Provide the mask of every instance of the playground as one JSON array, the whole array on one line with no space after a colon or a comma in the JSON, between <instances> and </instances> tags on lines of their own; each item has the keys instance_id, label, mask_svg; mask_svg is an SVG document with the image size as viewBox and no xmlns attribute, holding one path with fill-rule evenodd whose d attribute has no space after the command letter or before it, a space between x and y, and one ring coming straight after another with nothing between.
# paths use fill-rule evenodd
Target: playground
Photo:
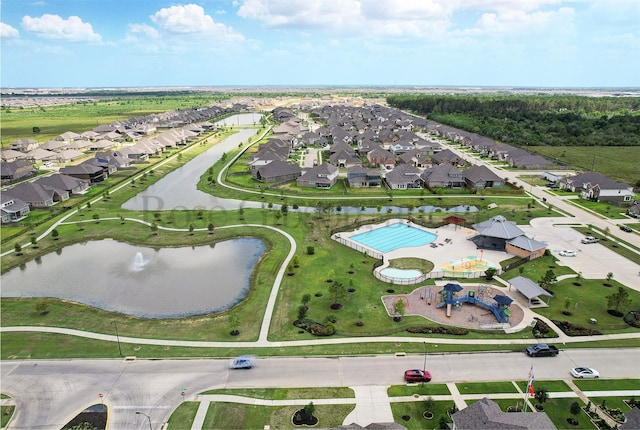
<instances>
[{"instance_id":1,"label":"playground","mask_svg":"<svg viewBox=\"0 0 640 430\"><path fill-rule=\"evenodd\" d=\"M487 269L492 268L497 269L496 265L490 261L476 256L469 256L462 259L452 260L441 265L441 271L451 274L451 276L466 276L475 272L480 272L484 273Z\"/></svg>"},{"instance_id":2,"label":"playground","mask_svg":"<svg viewBox=\"0 0 640 430\"><path fill-rule=\"evenodd\" d=\"M497 317L496 312L500 315L500 309L506 309L495 301L494 297L501 296L506 297L503 290L494 286L479 284L456 284L459 288L448 297L448 292L444 286L450 282L439 282L437 286L425 286L417 288L409 294L383 296L382 300L390 316L394 314L393 305L399 299L405 300L405 316L421 316L436 323L473 329L494 329L502 324ZM506 307L508 315L504 314L508 319L508 325L513 327L521 323L524 318L524 311L519 303L514 301ZM447 300L451 302L447 307Z\"/></svg>"}]
</instances>

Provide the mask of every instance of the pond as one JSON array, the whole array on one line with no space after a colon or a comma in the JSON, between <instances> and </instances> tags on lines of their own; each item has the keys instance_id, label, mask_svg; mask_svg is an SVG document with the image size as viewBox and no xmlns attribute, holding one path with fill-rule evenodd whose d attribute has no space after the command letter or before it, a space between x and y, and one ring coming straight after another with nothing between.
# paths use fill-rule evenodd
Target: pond
<instances>
[{"instance_id":1,"label":"pond","mask_svg":"<svg viewBox=\"0 0 640 430\"><path fill-rule=\"evenodd\" d=\"M2 297L51 297L83 303L101 309L144 318L174 318L206 314L226 309L241 301L249 291L252 272L256 263L266 250L264 243L257 238L240 238L205 246L174 248L146 248L109 240L94 241L68 246L30 262L20 268L16 268L2 275Z\"/></svg>"}]
</instances>

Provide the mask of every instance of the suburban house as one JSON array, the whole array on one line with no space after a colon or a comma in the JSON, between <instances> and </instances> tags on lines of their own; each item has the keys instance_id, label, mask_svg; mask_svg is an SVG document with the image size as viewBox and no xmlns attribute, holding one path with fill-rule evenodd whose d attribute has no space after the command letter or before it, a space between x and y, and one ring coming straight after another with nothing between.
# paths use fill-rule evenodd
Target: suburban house
<instances>
[{"instance_id":1,"label":"suburban house","mask_svg":"<svg viewBox=\"0 0 640 430\"><path fill-rule=\"evenodd\" d=\"M353 188L372 187L380 187L382 182L381 172L376 169L368 168L361 166L354 166L347 169L347 179L349 186Z\"/></svg>"},{"instance_id":2,"label":"suburban house","mask_svg":"<svg viewBox=\"0 0 640 430\"><path fill-rule=\"evenodd\" d=\"M56 190L61 195L67 194L68 196L82 194L89 188L89 183L81 179L63 174L55 174L44 177L38 179L34 182L43 186Z\"/></svg>"},{"instance_id":3,"label":"suburban house","mask_svg":"<svg viewBox=\"0 0 640 430\"><path fill-rule=\"evenodd\" d=\"M638 218L640 217L640 200L637 200L633 202L632 203L627 210L627 214L633 217Z\"/></svg>"},{"instance_id":4,"label":"suburban house","mask_svg":"<svg viewBox=\"0 0 640 430\"><path fill-rule=\"evenodd\" d=\"M326 188L331 188L336 182L338 177L339 171L338 167L332 165L327 163L323 163L308 170L302 171L302 175L297 178L297 185L303 187Z\"/></svg>"},{"instance_id":5,"label":"suburban house","mask_svg":"<svg viewBox=\"0 0 640 430\"><path fill-rule=\"evenodd\" d=\"M510 166L522 169L537 170L543 170L551 168L554 163L550 160L544 157L537 155L530 154L526 152L515 157L510 157L508 161Z\"/></svg>"},{"instance_id":6,"label":"suburban house","mask_svg":"<svg viewBox=\"0 0 640 430\"><path fill-rule=\"evenodd\" d=\"M441 164L446 163L451 164L458 167L462 167L465 164L463 159L448 149L432 154L432 160L433 164Z\"/></svg>"},{"instance_id":7,"label":"suburban house","mask_svg":"<svg viewBox=\"0 0 640 430\"><path fill-rule=\"evenodd\" d=\"M374 167L383 167L387 170L391 170L396 166L395 157L391 153L381 148L375 148L367 153L367 159L370 165Z\"/></svg>"},{"instance_id":8,"label":"suburban house","mask_svg":"<svg viewBox=\"0 0 640 430\"><path fill-rule=\"evenodd\" d=\"M67 148L68 147L68 143L64 141L54 140L50 140L46 142L45 142L38 147L42 149L55 152L59 152Z\"/></svg>"},{"instance_id":9,"label":"suburban house","mask_svg":"<svg viewBox=\"0 0 640 430\"><path fill-rule=\"evenodd\" d=\"M291 164L285 161L275 160L265 165L259 167L252 171L253 178L261 182L286 182L295 180L302 174L302 170L299 166Z\"/></svg>"},{"instance_id":10,"label":"suburban house","mask_svg":"<svg viewBox=\"0 0 640 430\"><path fill-rule=\"evenodd\" d=\"M44 208L53 206L57 202L68 199L68 195L63 199L64 196L52 189L39 184L28 182L23 182L10 189L3 192L3 194L23 201L29 204L31 209L36 208Z\"/></svg>"},{"instance_id":11,"label":"suburban house","mask_svg":"<svg viewBox=\"0 0 640 430\"><path fill-rule=\"evenodd\" d=\"M507 242L524 235L524 232L513 221L509 221L501 215L493 217L486 221L472 225L472 228L477 231L477 235L468 238L473 241L479 249L483 249L506 250Z\"/></svg>"},{"instance_id":12,"label":"suburban house","mask_svg":"<svg viewBox=\"0 0 640 430\"><path fill-rule=\"evenodd\" d=\"M91 163L83 162L83 163L76 165L62 167L59 171L60 173L75 177L83 180L87 181L92 184L101 182L106 179L106 175L104 169L96 165Z\"/></svg>"},{"instance_id":13,"label":"suburban house","mask_svg":"<svg viewBox=\"0 0 640 430\"><path fill-rule=\"evenodd\" d=\"M85 155L81 152L77 150L73 149L68 149L61 151L58 155L57 161L60 162L64 163L76 160L84 156Z\"/></svg>"},{"instance_id":14,"label":"suburban house","mask_svg":"<svg viewBox=\"0 0 640 430\"><path fill-rule=\"evenodd\" d=\"M9 149L10 149L22 152L28 152L38 148L39 144L37 140L32 139L24 138L10 143Z\"/></svg>"},{"instance_id":15,"label":"suburban house","mask_svg":"<svg viewBox=\"0 0 640 430\"><path fill-rule=\"evenodd\" d=\"M97 162L102 164L106 163L108 164L112 164L116 166L116 170L124 168L127 168L131 166L131 160L128 158L123 156L117 151L110 152L111 151L98 152L94 155Z\"/></svg>"},{"instance_id":16,"label":"suburban house","mask_svg":"<svg viewBox=\"0 0 640 430\"><path fill-rule=\"evenodd\" d=\"M425 184L429 189L438 188L462 188L466 185L461 171L451 164L447 163L442 164L433 166L432 168L427 169L422 173L422 177Z\"/></svg>"},{"instance_id":17,"label":"suburban house","mask_svg":"<svg viewBox=\"0 0 640 430\"><path fill-rule=\"evenodd\" d=\"M463 409L452 414L451 418L453 422L451 426L451 430L487 430L508 429L555 430L556 427L545 412L502 412L498 404L491 400L485 397Z\"/></svg>"},{"instance_id":18,"label":"suburban house","mask_svg":"<svg viewBox=\"0 0 640 430\"><path fill-rule=\"evenodd\" d=\"M330 163L336 166L346 168L358 165L361 165L361 160L355 155L355 151L350 151L342 150L338 152L331 154L329 159Z\"/></svg>"},{"instance_id":19,"label":"suburban house","mask_svg":"<svg viewBox=\"0 0 640 430\"><path fill-rule=\"evenodd\" d=\"M0 212L2 224L17 222L27 217L30 211L30 205L16 197L6 194L4 191L0 196Z\"/></svg>"},{"instance_id":20,"label":"suburban house","mask_svg":"<svg viewBox=\"0 0 640 430\"><path fill-rule=\"evenodd\" d=\"M37 162L45 161L49 160L53 161L57 159L58 155L56 152L51 151L40 148L35 149L27 153L27 157Z\"/></svg>"},{"instance_id":21,"label":"suburban house","mask_svg":"<svg viewBox=\"0 0 640 430\"><path fill-rule=\"evenodd\" d=\"M465 182L468 187L473 189L492 188L498 188L504 186L504 180L490 170L490 169L483 165L476 165L462 172Z\"/></svg>"},{"instance_id":22,"label":"suburban house","mask_svg":"<svg viewBox=\"0 0 640 430\"><path fill-rule=\"evenodd\" d=\"M428 168L432 166L431 156L433 153L427 150L423 149L415 149L415 148L402 154L398 158L400 161L406 164L410 164L416 167L421 168Z\"/></svg>"},{"instance_id":23,"label":"suburban house","mask_svg":"<svg viewBox=\"0 0 640 430\"><path fill-rule=\"evenodd\" d=\"M507 242L505 248L506 252L523 258L527 258L530 260L543 256L545 252L547 245L546 243L534 240L523 235L524 236L519 236Z\"/></svg>"},{"instance_id":24,"label":"suburban house","mask_svg":"<svg viewBox=\"0 0 640 430\"><path fill-rule=\"evenodd\" d=\"M1 150L0 153L0 157L1 161L8 162L10 162L18 160L25 160L29 158L26 154L26 153L10 149L6 149L8 150Z\"/></svg>"},{"instance_id":25,"label":"suburban house","mask_svg":"<svg viewBox=\"0 0 640 430\"><path fill-rule=\"evenodd\" d=\"M391 171L386 173L385 177L385 181L388 187L392 190L417 189L422 188L421 170L409 164L399 164Z\"/></svg>"},{"instance_id":26,"label":"suburban house","mask_svg":"<svg viewBox=\"0 0 640 430\"><path fill-rule=\"evenodd\" d=\"M33 176L37 173L36 169L34 168L32 163L26 160L18 160L10 162L1 162L0 166L0 170L1 178L2 182L8 182L15 181Z\"/></svg>"},{"instance_id":27,"label":"suburban house","mask_svg":"<svg viewBox=\"0 0 640 430\"><path fill-rule=\"evenodd\" d=\"M621 206L629 204L636 195L633 191L633 187L627 184L611 180L610 182L604 182L593 184L589 183L585 185L584 189L581 193L581 197L584 199L615 204Z\"/></svg>"}]
</instances>

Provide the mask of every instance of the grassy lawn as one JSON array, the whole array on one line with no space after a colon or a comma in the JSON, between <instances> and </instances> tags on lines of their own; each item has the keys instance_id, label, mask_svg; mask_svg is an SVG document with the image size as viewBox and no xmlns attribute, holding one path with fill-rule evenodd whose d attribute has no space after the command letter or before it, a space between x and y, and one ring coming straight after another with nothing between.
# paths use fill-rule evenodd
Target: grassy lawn
<instances>
[{"instance_id":1,"label":"grassy lawn","mask_svg":"<svg viewBox=\"0 0 640 430\"><path fill-rule=\"evenodd\" d=\"M469 382L456 384L460 394L486 394L488 395L492 393L518 393L512 382L506 381L504 382L479 382L475 383Z\"/></svg>"},{"instance_id":2,"label":"grassy lawn","mask_svg":"<svg viewBox=\"0 0 640 430\"><path fill-rule=\"evenodd\" d=\"M272 429L291 429L296 428L291 421L294 413L302 407L298 406L272 407L229 403L211 403L202 429L260 429L267 425ZM344 419L353 409L355 405L315 405L314 416L319 420L317 426L321 428L330 428L340 426ZM172 427L176 428L190 428L188 427Z\"/></svg>"},{"instance_id":3,"label":"grassy lawn","mask_svg":"<svg viewBox=\"0 0 640 430\"><path fill-rule=\"evenodd\" d=\"M170 417L168 421L168 428L173 429L190 429L192 425L199 407L200 403L188 401L180 404L173 412Z\"/></svg>"},{"instance_id":4,"label":"grassy lawn","mask_svg":"<svg viewBox=\"0 0 640 430\"><path fill-rule=\"evenodd\" d=\"M500 275L501 279L508 280L518 276L524 276L529 278L536 282L544 276L548 270L552 270L556 277L558 276L570 274L576 274L573 270L565 266L561 266L557 264L557 258L551 255L547 255L530 261L520 266L507 271ZM521 273L521 268L523 268Z\"/></svg>"},{"instance_id":5,"label":"grassy lawn","mask_svg":"<svg viewBox=\"0 0 640 430\"><path fill-rule=\"evenodd\" d=\"M387 391L389 397L395 397L412 396L416 394L428 396L441 395L449 395L450 392L446 384L434 384L426 383L428 384L396 385L389 387Z\"/></svg>"},{"instance_id":6,"label":"grassy lawn","mask_svg":"<svg viewBox=\"0 0 640 430\"><path fill-rule=\"evenodd\" d=\"M0 409L1 416L0 417L0 428L5 428L7 425L13 414L15 410L15 406L11 405L13 406L1 406Z\"/></svg>"},{"instance_id":7,"label":"grassy lawn","mask_svg":"<svg viewBox=\"0 0 640 430\"><path fill-rule=\"evenodd\" d=\"M591 391L614 390L637 390L640 385L640 379L601 379L593 380L577 379L573 381L575 385L583 391Z\"/></svg>"},{"instance_id":8,"label":"grassy lawn","mask_svg":"<svg viewBox=\"0 0 640 430\"><path fill-rule=\"evenodd\" d=\"M349 398L355 398L353 390L347 387L318 387L316 388L270 388L230 389L219 389L207 391L199 394L225 394L249 397L259 399L280 400L303 399Z\"/></svg>"},{"instance_id":9,"label":"grassy lawn","mask_svg":"<svg viewBox=\"0 0 640 430\"><path fill-rule=\"evenodd\" d=\"M608 287L604 286L605 280L582 279L578 281L574 279L567 279L557 283L553 289L554 296L551 300L549 307L536 309L539 313L553 320L563 321L597 330L604 334L637 331L638 329L627 325L621 318L608 314L607 297L612 294L617 292L618 287L624 288L632 299L632 304L618 309L623 313L635 309L633 303L638 303L640 299L640 292L625 287L613 280L609 282L612 286ZM569 297L569 309L565 309L565 301ZM591 317L597 319L597 324L590 324ZM578 282L581 286L576 286L573 282ZM563 314L567 310L571 315Z\"/></svg>"},{"instance_id":10,"label":"grassy lawn","mask_svg":"<svg viewBox=\"0 0 640 430\"><path fill-rule=\"evenodd\" d=\"M566 200L564 201L574 205L588 209L595 212L599 214L604 218L617 219L627 219L629 218L623 214L626 212L626 208L621 207L613 205L608 203L602 202L595 202L582 199L577 200Z\"/></svg>"},{"instance_id":11,"label":"grassy lawn","mask_svg":"<svg viewBox=\"0 0 640 430\"><path fill-rule=\"evenodd\" d=\"M428 420L423 417L423 412L427 411L423 401L413 402L391 403L391 408L393 413L394 421L402 425L408 429L415 429L438 428L439 424L443 418L448 422L452 422L447 415L447 411L454 406L453 401L440 401L434 402L434 406L429 409L434 415L432 419ZM404 419L406 417L410 418L408 420Z\"/></svg>"},{"instance_id":12,"label":"grassy lawn","mask_svg":"<svg viewBox=\"0 0 640 430\"><path fill-rule=\"evenodd\" d=\"M574 398L555 398L549 399L544 403L544 411L558 429L574 428L583 429L592 429L596 428L591 422L589 418L583 410L574 418L578 420L578 425L574 427L568 423L567 419L575 417L570 412L571 405L577 401L581 408L585 406L580 399Z\"/></svg>"},{"instance_id":13,"label":"grassy lawn","mask_svg":"<svg viewBox=\"0 0 640 430\"><path fill-rule=\"evenodd\" d=\"M570 387L563 381L559 380L537 380L536 378L534 385L535 390L544 389L548 392L568 392L572 391ZM528 381L516 381L519 388L524 392L528 389Z\"/></svg>"},{"instance_id":14,"label":"grassy lawn","mask_svg":"<svg viewBox=\"0 0 640 430\"><path fill-rule=\"evenodd\" d=\"M633 184L638 180L637 161L640 157L640 147L636 146L608 147L610 146L595 147L593 146L573 146L569 147L553 146L530 146L528 149L532 152L570 164L577 170L591 171L593 165L596 171L608 177L627 183Z\"/></svg>"}]
</instances>

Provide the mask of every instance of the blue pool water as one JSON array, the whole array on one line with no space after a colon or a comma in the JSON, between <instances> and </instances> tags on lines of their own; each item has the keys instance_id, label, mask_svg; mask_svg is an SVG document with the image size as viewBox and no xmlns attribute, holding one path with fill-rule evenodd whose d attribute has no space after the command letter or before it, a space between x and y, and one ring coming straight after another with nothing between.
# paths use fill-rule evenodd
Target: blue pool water
<instances>
[{"instance_id":1,"label":"blue pool water","mask_svg":"<svg viewBox=\"0 0 640 430\"><path fill-rule=\"evenodd\" d=\"M390 225L378 228L377 229L351 236L350 239L364 245L383 253L404 247L409 247L422 246L432 242L438 237L434 234L411 226L403 223L395 223Z\"/></svg>"}]
</instances>

